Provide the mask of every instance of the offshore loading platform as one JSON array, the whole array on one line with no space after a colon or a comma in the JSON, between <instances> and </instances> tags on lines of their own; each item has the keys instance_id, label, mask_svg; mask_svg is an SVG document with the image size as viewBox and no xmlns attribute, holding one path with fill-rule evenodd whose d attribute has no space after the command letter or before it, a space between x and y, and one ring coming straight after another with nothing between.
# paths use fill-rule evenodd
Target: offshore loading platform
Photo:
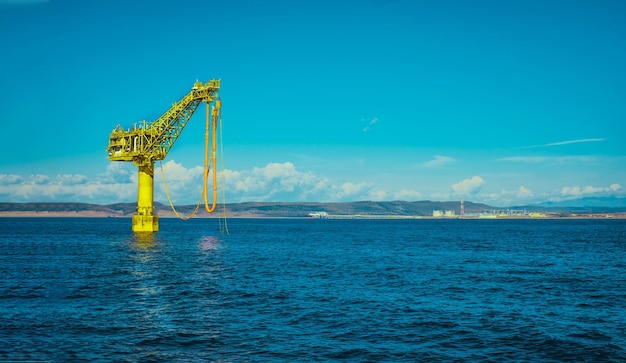
<instances>
[{"instance_id":1,"label":"offshore loading platform","mask_svg":"<svg viewBox=\"0 0 626 363\"><path fill-rule=\"evenodd\" d=\"M204 165L204 188L203 192L206 210L210 213L214 211L217 197L216 140L218 117L221 113L221 101L218 95L220 84L220 79L214 79L205 83L195 82L190 92L179 101L174 103L164 114L152 122L143 121L129 129L118 126L111 132L106 150L110 161L118 161L131 162L138 167L138 189L137 212L132 218L132 232L158 232L158 217L154 212L154 167L155 161L163 161L201 102L206 102L205 160ZM209 128L212 130L211 164L213 164L213 205L209 208L207 200L207 183L209 171ZM209 113L212 114L211 127L209 127ZM213 112L208 112L211 105Z\"/></svg>"}]
</instances>

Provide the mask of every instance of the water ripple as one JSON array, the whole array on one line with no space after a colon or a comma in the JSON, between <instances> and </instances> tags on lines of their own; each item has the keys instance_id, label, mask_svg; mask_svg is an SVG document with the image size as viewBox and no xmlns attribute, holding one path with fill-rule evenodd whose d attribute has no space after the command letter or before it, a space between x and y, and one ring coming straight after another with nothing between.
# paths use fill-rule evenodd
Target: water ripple
<instances>
[{"instance_id":1,"label":"water ripple","mask_svg":"<svg viewBox=\"0 0 626 363\"><path fill-rule=\"evenodd\" d=\"M149 238L130 234L126 219L0 219L0 360L67 361L122 361L292 362L297 361L359 362L472 361L501 362L615 362L626 361L626 223L622 221L494 221L234 220L229 223L232 236L217 235L212 220L162 221L161 232Z\"/></svg>"}]
</instances>

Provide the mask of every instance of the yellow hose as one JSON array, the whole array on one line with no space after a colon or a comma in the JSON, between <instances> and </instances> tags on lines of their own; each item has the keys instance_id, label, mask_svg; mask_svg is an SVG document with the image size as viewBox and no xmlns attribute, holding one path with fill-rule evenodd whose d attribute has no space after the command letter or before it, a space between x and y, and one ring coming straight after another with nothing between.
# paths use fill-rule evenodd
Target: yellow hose
<instances>
[{"instance_id":1,"label":"yellow hose","mask_svg":"<svg viewBox=\"0 0 626 363\"><path fill-rule=\"evenodd\" d=\"M185 217L185 216L180 215L178 211L176 210L174 206L167 187L162 162L160 162L160 166L163 183L165 192L169 203L172 210L176 216L182 220L187 220L195 216L199 208L202 199L202 195L201 195L195 208L190 215Z\"/></svg>"},{"instance_id":2,"label":"yellow hose","mask_svg":"<svg viewBox=\"0 0 626 363\"><path fill-rule=\"evenodd\" d=\"M222 139L222 112L220 107L219 118L219 130L220 160L221 164L220 165L220 170L222 171L221 178L222 203L223 221L223 228L220 222L220 232L224 233L229 234L226 211L225 181L224 164L223 137Z\"/></svg>"},{"instance_id":3,"label":"yellow hose","mask_svg":"<svg viewBox=\"0 0 626 363\"><path fill-rule=\"evenodd\" d=\"M213 213L216 208L218 196L217 195L217 134L218 114L220 114L221 104L221 100L217 100L212 112L212 121L210 126L209 121L209 103L206 103L205 132L205 155L204 166L203 191L195 208L189 216L184 216L180 215L173 205L166 182L162 163L160 163L162 179L166 195L171 208L176 216L183 220L187 220L193 217L197 212L202 199L204 199L205 208L208 213ZM207 188L208 180L208 176L210 169L210 164L213 164L213 199L212 204L209 208L208 201ZM211 159L209 163L209 128L212 133L211 146ZM221 137L221 121L220 124L220 139ZM224 220L225 218L225 204L224 206ZM226 226L227 234L228 231Z\"/></svg>"},{"instance_id":4,"label":"yellow hose","mask_svg":"<svg viewBox=\"0 0 626 363\"><path fill-rule=\"evenodd\" d=\"M218 112L221 106L221 101L217 99L216 104L213 108L211 129L212 133L211 152L211 163L213 166L213 200L210 208L208 204L207 187L209 168L209 150L208 146L209 130L209 103L206 104L205 141L205 152L204 175L204 196L205 208L208 213L212 213L215 211L217 203L217 176L216 163L217 155L216 151L217 143L217 132Z\"/></svg>"}]
</instances>

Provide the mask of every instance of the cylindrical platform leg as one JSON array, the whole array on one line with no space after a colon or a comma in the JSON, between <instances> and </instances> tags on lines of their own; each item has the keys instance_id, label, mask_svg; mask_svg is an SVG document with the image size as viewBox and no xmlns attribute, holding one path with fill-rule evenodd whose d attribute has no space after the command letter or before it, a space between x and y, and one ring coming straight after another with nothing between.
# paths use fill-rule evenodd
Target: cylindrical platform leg
<instances>
[{"instance_id":1,"label":"cylindrical platform leg","mask_svg":"<svg viewBox=\"0 0 626 363\"><path fill-rule=\"evenodd\" d=\"M132 223L133 232L158 232L158 216L153 214L154 209L153 205L154 173L154 164L152 164L139 166L138 177L138 193L137 214L133 216Z\"/></svg>"}]
</instances>

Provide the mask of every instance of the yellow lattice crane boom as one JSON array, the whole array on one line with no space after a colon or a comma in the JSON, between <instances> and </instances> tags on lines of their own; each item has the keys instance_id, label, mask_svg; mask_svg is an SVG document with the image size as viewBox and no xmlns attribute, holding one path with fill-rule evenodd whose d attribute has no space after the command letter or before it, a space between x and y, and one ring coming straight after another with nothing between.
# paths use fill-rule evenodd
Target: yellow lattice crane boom
<instances>
[{"instance_id":1,"label":"yellow lattice crane boom","mask_svg":"<svg viewBox=\"0 0 626 363\"><path fill-rule=\"evenodd\" d=\"M164 160L200 103L205 102L209 104L217 100L220 83L218 78L205 83L195 82L190 92L179 101L174 103L162 116L150 123L143 121L138 125L134 125L131 129L123 129L118 125L110 134L107 150L109 160L131 162L138 167L138 193L137 214L132 217L132 228L134 232L158 232L158 216L154 214L154 162L158 160ZM219 101L215 104L219 108Z\"/></svg>"}]
</instances>

